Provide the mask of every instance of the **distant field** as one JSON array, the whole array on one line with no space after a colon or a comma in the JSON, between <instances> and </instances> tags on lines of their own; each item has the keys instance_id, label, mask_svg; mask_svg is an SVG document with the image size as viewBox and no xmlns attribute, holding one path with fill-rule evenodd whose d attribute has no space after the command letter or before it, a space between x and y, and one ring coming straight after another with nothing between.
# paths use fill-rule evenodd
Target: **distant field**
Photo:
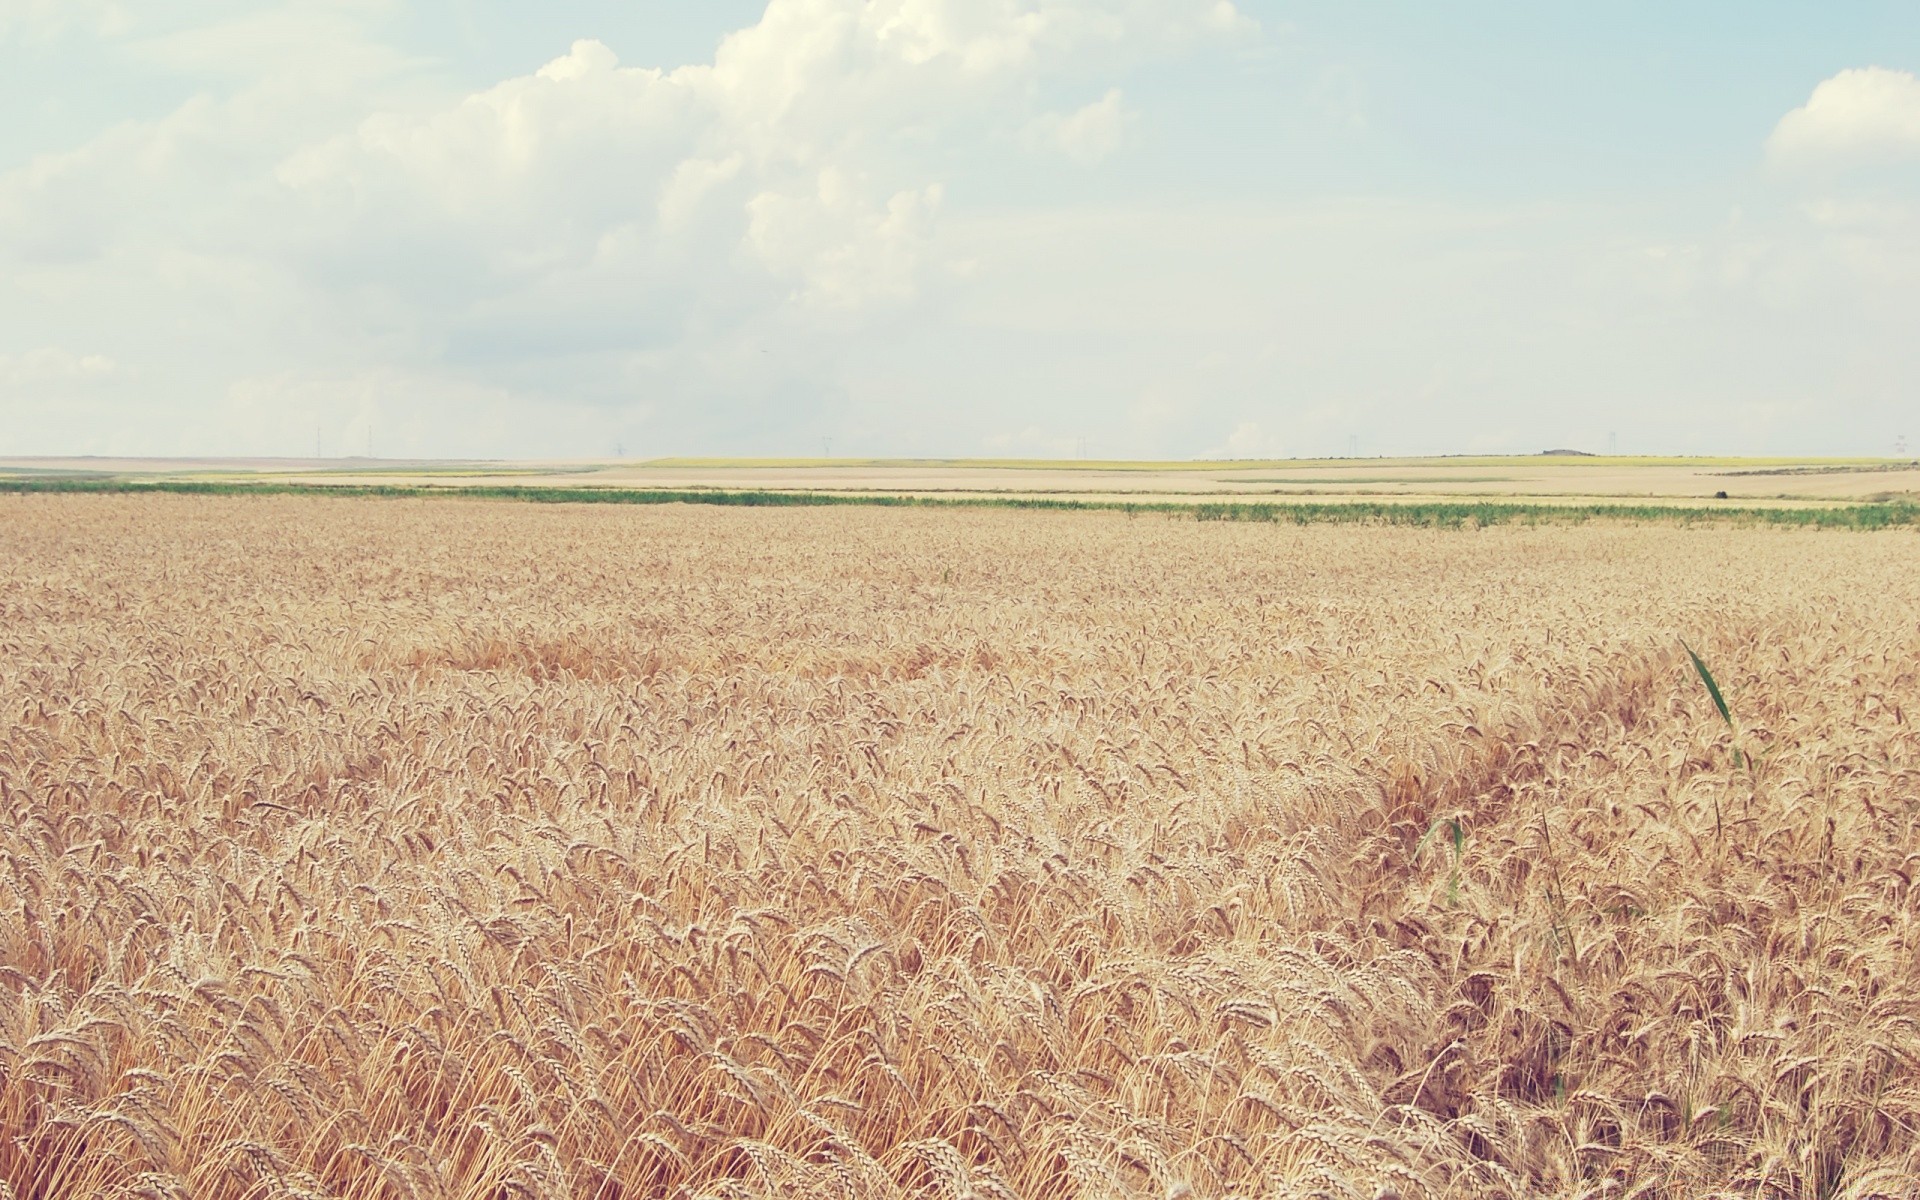
<instances>
[{"instance_id":1,"label":"distant field","mask_svg":"<svg viewBox=\"0 0 1920 1200\"><path fill-rule=\"evenodd\" d=\"M937 493L866 490L811 491L778 489L728 490L713 487L651 488L468 480L455 483L381 482L366 478L335 482L173 477L154 479L76 477L0 480L0 493L47 495L303 496L348 502L357 500L424 501L439 499L634 506L781 507L991 508L1033 511L1101 511L1199 520L1288 524L1349 524L1453 528L1519 524L1574 524L1587 522L1758 525L1835 529L1880 529L1920 525L1920 506L1903 497L1852 503L1758 503L1720 498L1713 501L1490 497L1461 493L1448 498L1362 494L1326 496L1316 492L1254 498L1155 494L1131 495Z\"/></svg>"},{"instance_id":2,"label":"distant field","mask_svg":"<svg viewBox=\"0 0 1920 1200\"><path fill-rule=\"evenodd\" d=\"M0 493L0 1196L452 1198L1071 1198L1911 1197L1920 1174L1920 975L1913 882L1920 865L1919 534L1611 523L1447 529L1195 521L1190 513L977 508L486 503L471 499ZM1680 642L1698 649L1730 706L1724 721Z\"/></svg>"},{"instance_id":3,"label":"distant field","mask_svg":"<svg viewBox=\"0 0 1920 1200\"><path fill-rule=\"evenodd\" d=\"M1071 500L1086 504L1317 503L1442 503L1464 501L1533 505L1672 504L1700 507L1732 503L1778 508L1920 501L1920 463L1873 460L1695 458L1685 459L1536 455L1432 459L1287 460L1254 462L1136 462L977 460L835 460L665 459L640 462L462 463L365 460L0 460L0 480L47 481L64 473L99 480L277 485L451 488L526 487L639 491L712 491L998 500Z\"/></svg>"}]
</instances>

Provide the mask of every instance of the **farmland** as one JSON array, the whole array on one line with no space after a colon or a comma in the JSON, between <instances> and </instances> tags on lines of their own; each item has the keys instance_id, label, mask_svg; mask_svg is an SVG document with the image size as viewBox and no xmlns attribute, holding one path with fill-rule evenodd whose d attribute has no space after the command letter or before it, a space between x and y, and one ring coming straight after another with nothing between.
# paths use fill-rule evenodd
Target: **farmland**
<instances>
[{"instance_id":1,"label":"farmland","mask_svg":"<svg viewBox=\"0 0 1920 1200\"><path fill-rule=\"evenodd\" d=\"M911 508L532 505L445 498L0 494L0 1197L871 1197L1902 1197L1920 1194L1920 736L1920 582L1914 533L1620 523L1447 529L1198 521L1175 514ZM1680 643L1711 664L1733 717L1723 721Z\"/></svg>"},{"instance_id":2,"label":"farmland","mask_svg":"<svg viewBox=\"0 0 1920 1200\"><path fill-rule=\"evenodd\" d=\"M1920 460L1874 458L1750 458L1598 456L1560 453L1531 455L1155 462L1067 460L775 459L684 459L503 462L355 459L218 459L0 458L0 490L80 485L116 489L134 485L206 490L407 490L632 499L661 494L694 498L722 493L859 502L911 500L946 505L1043 504L1113 507L1137 506L1474 503L1531 508L1606 507L1758 508L1775 512L1863 505L1914 504L1920 497Z\"/></svg>"}]
</instances>

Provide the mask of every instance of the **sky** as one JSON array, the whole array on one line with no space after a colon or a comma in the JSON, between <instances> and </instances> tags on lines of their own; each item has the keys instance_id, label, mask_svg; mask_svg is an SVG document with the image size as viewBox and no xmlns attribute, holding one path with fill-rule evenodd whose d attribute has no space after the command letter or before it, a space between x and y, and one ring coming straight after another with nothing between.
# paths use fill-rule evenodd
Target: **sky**
<instances>
[{"instance_id":1,"label":"sky","mask_svg":"<svg viewBox=\"0 0 1920 1200\"><path fill-rule=\"evenodd\" d=\"M1890 455L1920 443L1920 10L1911 0L1583 4L1345 0L550 0L538 6L491 0L0 0L0 454L575 458L683 455L1178 458L1536 452Z\"/></svg>"}]
</instances>

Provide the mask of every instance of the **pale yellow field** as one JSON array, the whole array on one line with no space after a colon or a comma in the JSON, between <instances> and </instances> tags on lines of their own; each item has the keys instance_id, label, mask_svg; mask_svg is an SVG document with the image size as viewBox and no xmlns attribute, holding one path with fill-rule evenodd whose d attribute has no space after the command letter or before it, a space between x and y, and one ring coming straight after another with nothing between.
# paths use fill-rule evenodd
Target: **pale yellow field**
<instances>
[{"instance_id":1,"label":"pale yellow field","mask_svg":"<svg viewBox=\"0 0 1920 1200\"><path fill-rule=\"evenodd\" d=\"M373 460L0 459L0 480L80 472L119 478L224 480L272 483L746 490L964 498L1046 498L1109 502L1427 501L1471 498L1539 502L1672 501L1698 505L1724 492L1732 503L1800 506L1920 499L1920 462L1877 459L1643 458L1532 455L1526 456L1237 462L1125 462L942 460L663 459L640 462L389 462Z\"/></svg>"},{"instance_id":2,"label":"pale yellow field","mask_svg":"<svg viewBox=\"0 0 1920 1200\"><path fill-rule=\"evenodd\" d=\"M296 498L0 495L0 1197L1086 1197L1902 1197L1920 1195L1920 736L1920 536L1610 525L1458 531L1223 524L1099 513L579 506ZM1687 637L1720 675L1741 730L1727 730L1679 649Z\"/></svg>"}]
</instances>

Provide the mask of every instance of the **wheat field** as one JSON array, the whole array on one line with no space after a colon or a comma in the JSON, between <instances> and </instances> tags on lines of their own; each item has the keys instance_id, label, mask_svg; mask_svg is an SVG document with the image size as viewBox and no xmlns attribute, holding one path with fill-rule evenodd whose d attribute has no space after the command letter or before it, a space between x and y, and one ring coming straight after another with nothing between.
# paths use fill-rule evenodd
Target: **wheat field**
<instances>
[{"instance_id":1,"label":"wheat field","mask_svg":"<svg viewBox=\"0 0 1920 1200\"><path fill-rule=\"evenodd\" d=\"M250 1198L1139 1197L1920 1197L1920 738L1920 538L1886 534L1613 525L1447 531L1212 524L1096 513L577 507L438 501L26 495L0 501L0 1197ZM1738 728L1722 721L1680 641L1712 665Z\"/></svg>"}]
</instances>

